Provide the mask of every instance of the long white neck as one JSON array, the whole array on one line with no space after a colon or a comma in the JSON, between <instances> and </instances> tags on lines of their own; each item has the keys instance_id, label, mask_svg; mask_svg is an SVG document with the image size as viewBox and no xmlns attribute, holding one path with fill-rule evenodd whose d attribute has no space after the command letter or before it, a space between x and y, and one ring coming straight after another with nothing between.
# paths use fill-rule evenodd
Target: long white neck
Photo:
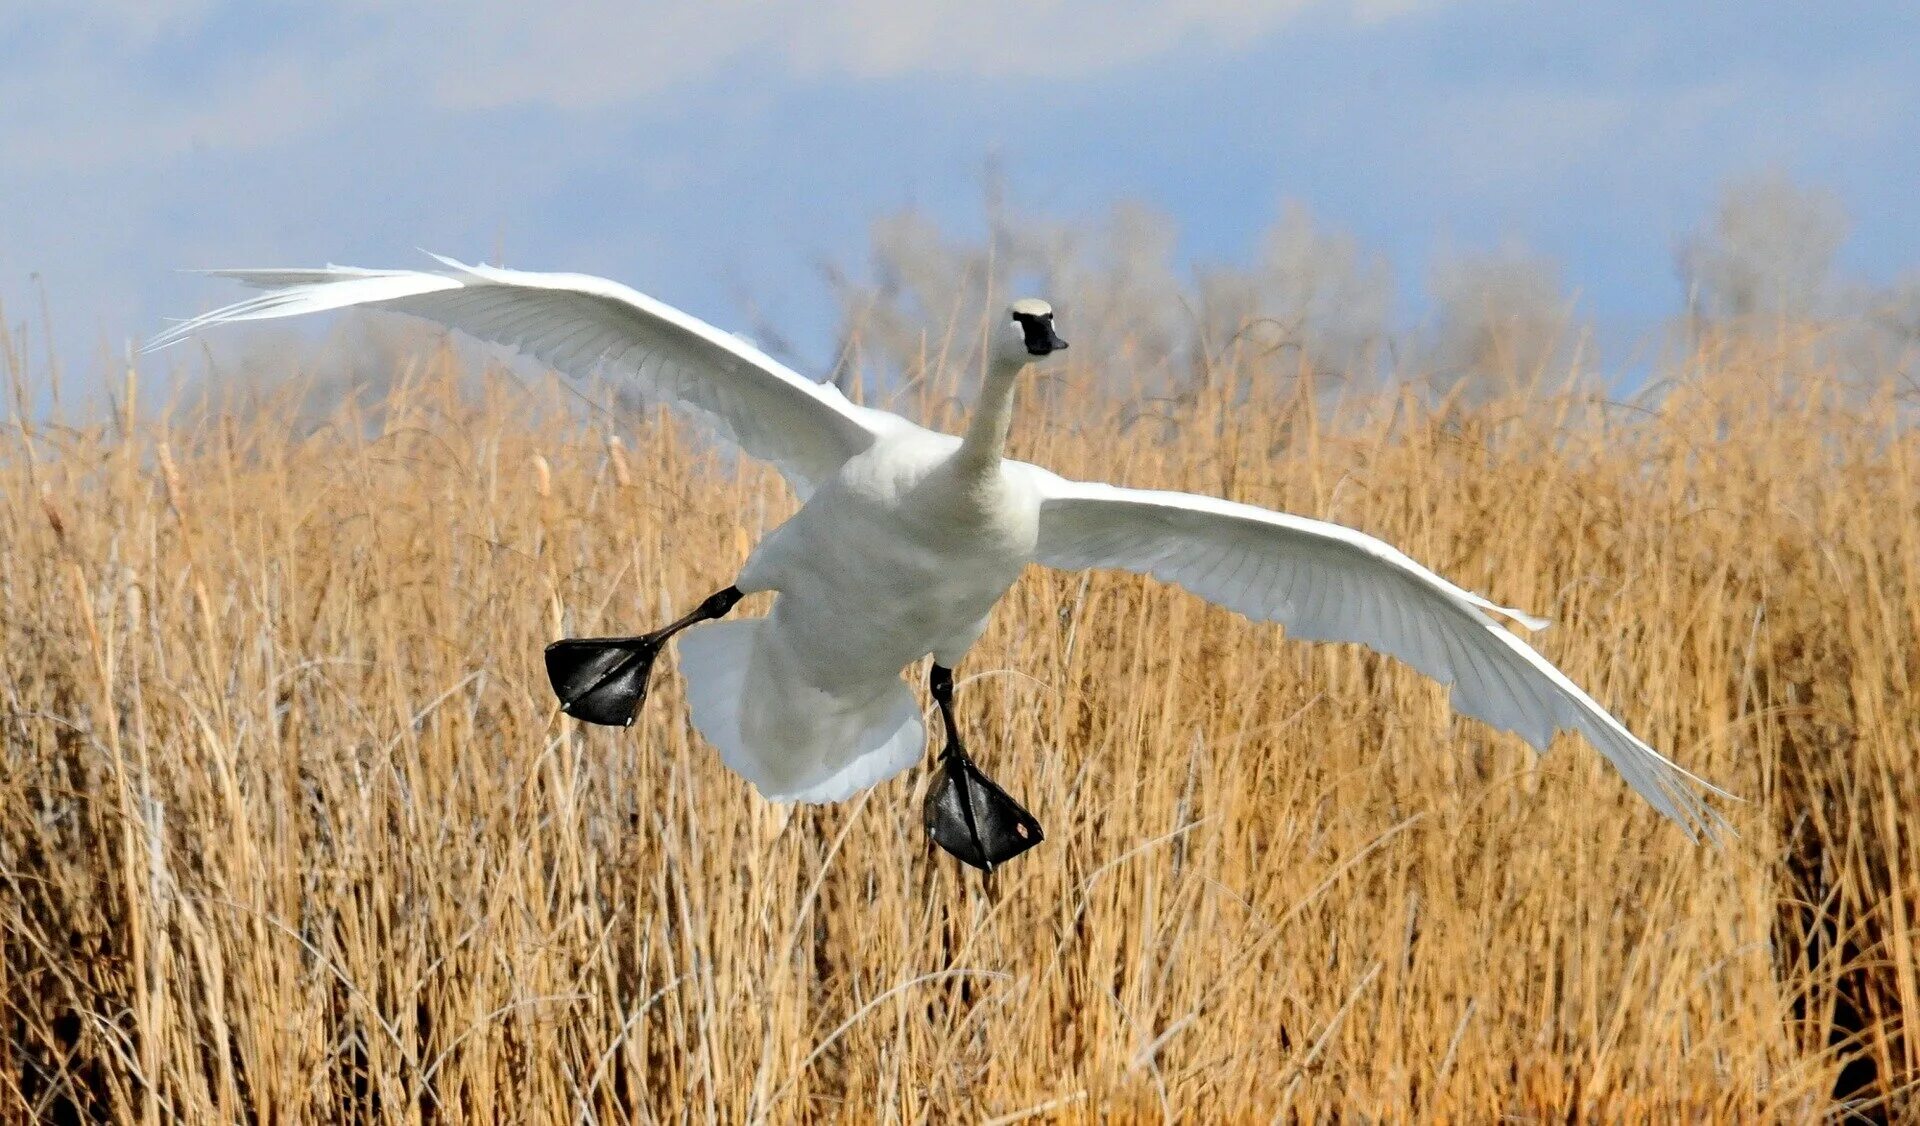
<instances>
[{"instance_id":1,"label":"long white neck","mask_svg":"<svg viewBox=\"0 0 1920 1126\"><path fill-rule=\"evenodd\" d=\"M963 469L982 474L997 468L1002 455L1011 420L1014 394L1018 374L1026 365L1026 360L1008 361L996 357L990 362L986 379L956 459Z\"/></svg>"}]
</instances>

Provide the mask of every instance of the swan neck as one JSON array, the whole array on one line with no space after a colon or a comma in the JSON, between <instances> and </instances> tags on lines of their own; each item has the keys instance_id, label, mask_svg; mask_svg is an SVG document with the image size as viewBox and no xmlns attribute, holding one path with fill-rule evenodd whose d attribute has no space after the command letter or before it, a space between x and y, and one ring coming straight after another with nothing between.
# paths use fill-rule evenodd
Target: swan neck
<instances>
[{"instance_id":1,"label":"swan neck","mask_svg":"<svg viewBox=\"0 0 1920 1126\"><path fill-rule=\"evenodd\" d=\"M990 364L981 394L964 436L959 456L964 467L980 472L994 469L1002 456L1011 421L1014 393L1019 372L1026 366L1024 362L1010 363L996 359Z\"/></svg>"}]
</instances>

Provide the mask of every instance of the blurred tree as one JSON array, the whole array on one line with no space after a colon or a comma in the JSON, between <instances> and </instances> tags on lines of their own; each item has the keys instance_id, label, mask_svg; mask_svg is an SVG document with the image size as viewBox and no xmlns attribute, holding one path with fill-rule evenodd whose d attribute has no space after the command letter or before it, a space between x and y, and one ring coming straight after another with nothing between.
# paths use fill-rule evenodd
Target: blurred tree
<instances>
[{"instance_id":1,"label":"blurred tree","mask_svg":"<svg viewBox=\"0 0 1920 1126\"><path fill-rule=\"evenodd\" d=\"M1689 290L1689 314L1712 321L1748 321L1758 317L1806 321L1833 314L1838 295L1833 274L1835 256L1848 235L1849 221L1838 198L1828 190L1796 184L1784 173L1775 171L1729 181L1721 191L1717 205L1702 227L1683 240L1677 255L1679 271Z\"/></svg>"},{"instance_id":2,"label":"blurred tree","mask_svg":"<svg viewBox=\"0 0 1920 1126\"><path fill-rule=\"evenodd\" d=\"M1871 315L1876 324L1898 343L1908 348L1920 347L1920 269L1902 275L1874 302Z\"/></svg>"},{"instance_id":3,"label":"blurred tree","mask_svg":"<svg viewBox=\"0 0 1920 1126\"><path fill-rule=\"evenodd\" d=\"M481 369L490 359L486 348L426 322L388 314L341 316L323 327L283 322L250 328L248 332L205 334L192 342L205 359L204 369L182 388L179 400L190 413L227 413L246 418L270 414L283 419L302 436L356 412L370 429L378 430L386 411L399 401L396 390L429 374Z\"/></svg>"},{"instance_id":4,"label":"blurred tree","mask_svg":"<svg viewBox=\"0 0 1920 1126\"><path fill-rule=\"evenodd\" d=\"M1808 382L1825 382L1836 393L1859 397L1879 393L1891 379L1902 410L1920 403L1920 274L1909 273L1883 288L1839 274L1835 264L1851 228L1843 204L1831 190L1798 184L1782 172L1774 171L1729 181L1702 227L1680 243L1676 261L1690 293L1686 333L1690 344L1736 345L1751 337L1768 350L1769 360L1755 370L1766 372L1776 394L1795 395Z\"/></svg>"},{"instance_id":5,"label":"blurred tree","mask_svg":"<svg viewBox=\"0 0 1920 1126\"><path fill-rule=\"evenodd\" d=\"M1008 211L989 192L987 238L975 242L950 237L924 215L910 210L883 217L872 225L870 283L829 270L841 303L843 348L858 378L883 383L937 368L978 365L982 333L998 326L999 307L1018 290L1047 294L1058 306L1076 363L1127 381L1182 389L1226 366L1243 373L1257 365L1326 383L1379 374L1391 304L1391 274L1383 257L1362 251L1350 234L1325 229L1301 203L1284 203L1252 269L1210 268L1193 281L1176 263L1178 229L1165 214L1139 202L1121 202L1096 221L1075 223Z\"/></svg>"},{"instance_id":6,"label":"blurred tree","mask_svg":"<svg viewBox=\"0 0 1920 1126\"><path fill-rule=\"evenodd\" d=\"M1570 378L1575 366L1572 303L1564 294L1558 268L1553 262L1515 243L1494 251L1445 255L1437 261L1429 284L1436 311L1424 355L1436 392L1459 395L1467 402L1480 402L1511 391L1536 389L1562 376Z\"/></svg>"},{"instance_id":7,"label":"blurred tree","mask_svg":"<svg viewBox=\"0 0 1920 1126\"><path fill-rule=\"evenodd\" d=\"M1319 384L1347 383L1378 374L1387 334L1392 300L1391 272L1383 256L1363 251L1350 233L1324 228L1303 203L1288 199L1262 239L1260 257L1252 272L1219 267L1203 272L1200 282L1202 343L1209 361L1235 354L1243 361L1251 356L1283 356Z\"/></svg>"},{"instance_id":8,"label":"blurred tree","mask_svg":"<svg viewBox=\"0 0 1920 1126\"><path fill-rule=\"evenodd\" d=\"M861 377L885 382L896 377L914 378L924 371L977 366L985 333L999 329L1001 306L1024 293L1046 294L1057 304L1077 361L1099 370L1124 370L1145 375L1161 371L1185 350L1190 316L1185 294L1172 264L1177 232L1168 217L1141 204L1123 202L1093 224L1074 224L1035 215L1011 216L991 201L987 238L973 242L949 237L929 217L911 209L881 217L871 226L870 283L833 268L828 273L840 301L843 350Z\"/></svg>"}]
</instances>

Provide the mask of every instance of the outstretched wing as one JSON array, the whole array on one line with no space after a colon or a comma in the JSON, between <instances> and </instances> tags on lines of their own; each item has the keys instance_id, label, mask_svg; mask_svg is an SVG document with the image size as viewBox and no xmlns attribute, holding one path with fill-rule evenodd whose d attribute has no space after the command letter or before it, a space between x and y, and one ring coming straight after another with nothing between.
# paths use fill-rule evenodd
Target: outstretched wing
<instances>
[{"instance_id":1,"label":"outstretched wing","mask_svg":"<svg viewBox=\"0 0 1920 1126\"><path fill-rule=\"evenodd\" d=\"M485 340L518 348L567 375L582 377L597 371L628 380L641 393L694 414L748 454L774 463L803 494L820 483L896 421L892 415L853 404L834 387L808 380L745 341L623 285L590 275L518 271L441 259L440 271L378 270L333 266L320 269L211 271L269 292L186 320L148 342L146 351L166 347L210 326L363 306L421 316Z\"/></svg>"},{"instance_id":2,"label":"outstretched wing","mask_svg":"<svg viewBox=\"0 0 1920 1126\"><path fill-rule=\"evenodd\" d=\"M1704 802L1699 789L1725 794L1688 773L1643 742L1530 646L1487 616L1496 613L1538 630L1548 623L1497 605L1454 585L1381 540L1342 526L1194 494L1136 490L1068 480L1029 466L1042 499L1037 557L1042 564L1063 569L1110 568L1155 576L1253 619L1282 623L1292 638L1356 642L1393 656L1452 688L1451 702L1458 711L1519 735L1544 752L1557 729L1574 729L1586 737L1647 801L1693 836L1716 840L1727 830L1723 819Z\"/></svg>"}]
</instances>

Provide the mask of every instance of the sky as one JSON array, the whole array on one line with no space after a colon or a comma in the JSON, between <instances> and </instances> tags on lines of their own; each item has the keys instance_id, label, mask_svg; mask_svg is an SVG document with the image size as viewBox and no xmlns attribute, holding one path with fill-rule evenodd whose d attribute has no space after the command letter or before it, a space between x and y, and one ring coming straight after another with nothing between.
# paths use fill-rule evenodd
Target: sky
<instances>
[{"instance_id":1,"label":"sky","mask_svg":"<svg viewBox=\"0 0 1920 1126\"><path fill-rule=\"evenodd\" d=\"M1844 269L1876 283L1920 267L1920 8L1909 0L1844 4L1476 0L925 0L766 0L552 0L536 6L507 1L0 0L0 310L42 348L42 292L65 369L103 371L128 342L236 295L229 284L176 271L217 266L425 263L417 248L522 267L604 273L727 327L743 327L748 303L817 367L829 360L834 308L820 266L860 266L875 216L912 205L962 231L980 228L984 168L998 167L1015 204L1067 219L1138 199L1174 217L1185 262L1245 262L1284 198L1296 198L1394 263L1405 317L1417 317L1430 263L1451 250L1520 243L1557 261L1583 315L1607 324L1653 326L1682 304L1673 251L1729 178L1774 170L1835 192L1853 220Z\"/></svg>"}]
</instances>

